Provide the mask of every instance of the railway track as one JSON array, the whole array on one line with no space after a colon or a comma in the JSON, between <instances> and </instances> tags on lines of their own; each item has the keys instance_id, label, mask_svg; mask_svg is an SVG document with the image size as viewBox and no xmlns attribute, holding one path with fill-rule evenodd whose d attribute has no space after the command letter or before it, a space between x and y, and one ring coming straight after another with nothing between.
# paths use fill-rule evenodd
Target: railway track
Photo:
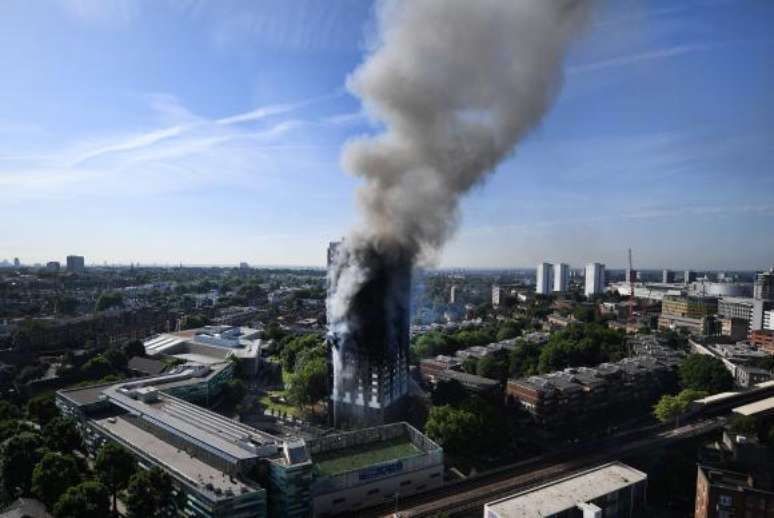
<instances>
[{"instance_id":1,"label":"railway track","mask_svg":"<svg viewBox=\"0 0 774 518\"><path fill-rule=\"evenodd\" d=\"M613 439L595 448L591 445L519 463L469 479L449 484L435 491L407 498L396 506L401 517L422 517L445 513L450 516L479 516L485 503L601 463L608 462L643 449L707 433L722 426L722 419L710 419L674 429L658 426L623 434L629 441L623 442ZM372 517L394 515L396 508L394 503L361 511L357 516Z\"/></svg>"}]
</instances>

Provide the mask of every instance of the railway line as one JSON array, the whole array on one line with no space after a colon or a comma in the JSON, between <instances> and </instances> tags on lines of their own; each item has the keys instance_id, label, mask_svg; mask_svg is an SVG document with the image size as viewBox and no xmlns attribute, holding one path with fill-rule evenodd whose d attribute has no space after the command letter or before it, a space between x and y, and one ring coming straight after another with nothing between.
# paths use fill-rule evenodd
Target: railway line
<instances>
[{"instance_id":1,"label":"railway line","mask_svg":"<svg viewBox=\"0 0 774 518\"><path fill-rule=\"evenodd\" d=\"M449 516L479 516L485 503L595 465L610 461L646 448L650 448L708 433L723 426L724 418L711 418L673 429L662 426L652 426L609 439L602 444L591 444L526 461L488 472L475 477L448 484L438 490L361 511L358 516L368 517L389 516L397 512L400 517L424 517L445 513Z\"/></svg>"},{"instance_id":2,"label":"railway line","mask_svg":"<svg viewBox=\"0 0 774 518\"><path fill-rule=\"evenodd\" d=\"M681 418L676 428L665 424L647 426L617 434L602 440L579 444L573 447L491 470L469 478L449 483L434 491L387 502L382 505L359 511L358 517L372 518L397 514L401 517L425 517L443 513L449 516L481 516L481 511L485 503L601 463L608 462L638 451L705 434L722 427L725 421L724 415L736 407L774 394L774 381L762 383L747 391L733 393L704 405L697 406Z\"/></svg>"}]
</instances>

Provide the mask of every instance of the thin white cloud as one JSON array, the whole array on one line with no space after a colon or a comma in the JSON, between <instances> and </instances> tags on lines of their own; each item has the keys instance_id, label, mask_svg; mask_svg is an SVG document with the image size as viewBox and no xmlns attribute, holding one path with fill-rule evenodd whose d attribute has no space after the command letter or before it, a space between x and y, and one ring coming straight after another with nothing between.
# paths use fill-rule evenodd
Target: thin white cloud
<instances>
[{"instance_id":1,"label":"thin white cloud","mask_svg":"<svg viewBox=\"0 0 774 518\"><path fill-rule=\"evenodd\" d=\"M217 124L226 125L258 121L270 116L288 113L306 105L308 102L302 102L290 104L279 104L260 107L251 111L215 120Z\"/></svg>"},{"instance_id":2,"label":"thin white cloud","mask_svg":"<svg viewBox=\"0 0 774 518\"><path fill-rule=\"evenodd\" d=\"M572 66L567 69L567 73L570 75L597 71L617 67L629 66L651 61L655 61L696 52L705 51L711 49L713 45L682 45L661 49L635 54L628 55L600 61Z\"/></svg>"}]
</instances>

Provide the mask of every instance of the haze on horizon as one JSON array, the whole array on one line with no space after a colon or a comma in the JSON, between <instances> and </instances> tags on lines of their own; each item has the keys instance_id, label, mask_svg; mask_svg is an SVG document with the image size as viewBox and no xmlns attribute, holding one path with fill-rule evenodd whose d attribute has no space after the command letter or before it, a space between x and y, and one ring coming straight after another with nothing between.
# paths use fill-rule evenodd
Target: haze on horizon
<instances>
[{"instance_id":1,"label":"haze on horizon","mask_svg":"<svg viewBox=\"0 0 774 518\"><path fill-rule=\"evenodd\" d=\"M342 145L351 137L380 131L343 87L348 76L367 56L374 30L372 3L358 0L236 1L228 3L73 0L41 3L10 0L0 22L0 178L0 260L18 257L25 263L61 260L68 254L86 255L87 262L193 264L324 265L327 242L342 237L354 223L357 180L344 173L338 162ZM488 180L463 200L459 232L438 259L441 266L482 267L530 267L543 260L580 266L593 260L622 268L628 247L633 248L636 268L763 269L774 263L771 143L774 139L774 71L770 63L774 42L770 29L774 5L761 0L692 0L680 3L642 0L603 3L566 63L563 90L544 122Z\"/></svg>"}]
</instances>

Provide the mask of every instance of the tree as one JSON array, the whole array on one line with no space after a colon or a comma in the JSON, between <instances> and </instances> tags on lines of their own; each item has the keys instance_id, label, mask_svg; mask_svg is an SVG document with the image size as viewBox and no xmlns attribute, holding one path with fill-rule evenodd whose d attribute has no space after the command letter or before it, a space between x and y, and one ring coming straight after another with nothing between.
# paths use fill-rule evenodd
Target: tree
<instances>
[{"instance_id":1,"label":"tree","mask_svg":"<svg viewBox=\"0 0 774 518\"><path fill-rule=\"evenodd\" d=\"M492 356L488 356L478 360L476 368L476 374L483 377L499 380L506 378L507 374L507 369L505 363L499 359Z\"/></svg>"},{"instance_id":2,"label":"tree","mask_svg":"<svg viewBox=\"0 0 774 518\"><path fill-rule=\"evenodd\" d=\"M47 447L52 450L67 453L71 452L82 447L82 443L81 436L73 420L62 416L57 416L49 421L43 429L43 435L45 439Z\"/></svg>"},{"instance_id":3,"label":"tree","mask_svg":"<svg viewBox=\"0 0 774 518\"><path fill-rule=\"evenodd\" d=\"M717 393L729 390L733 387L734 381L732 375L725 367L722 361L711 356L697 354L693 354L686 357L681 363L679 369L680 380L682 387L705 391L711 394Z\"/></svg>"},{"instance_id":4,"label":"tree","mask_svg":"<svg viewBox=\"0 0 774 518\"><path fill-rule=\"evenodd\" d=\"M145 348L143 344L140 340L132 340L127 343L124 347L124 353L126 357L130 359L137 356L144 357L146 354Z\"/></svg>"},{"instance_id":5,"label":"tree","mask_svg":"<svg viewBox=\"0 0 774 518\"><path fill-rule=\"evenodd\" d=\"M247 392L244 382L239 379L231 379L222 386L222 405L227 409L233 409L245 396Z\"/></svg>"},{"instance_id":6,"label":"tree","mask_svg":"<svg viewBox=\"0 0 774 518\"><path fill-rule=\"evenodd\" d=\"M459 453L469 449L479 439L478 435L479 429L478 420L475 414L465 409L445 405L443 406L435 406L431 408L425 427L426 434L445 449L452 453Z\"/></svg>"},{"instance_id":7,"label":"tree","mask_svg":"<svg viewBox=\"0 0 774 518\"><path fill-rule=\"evenodd\" d=\"M34 421L36 421L39 425L44 426L52 419L59 415L59 411L54 403L54 394L49 393L36 396L27 402L27 416Z\"/></svg>"},{"instance_id":8,"label":"tree","mask_svg":"<svg viewBox=\"0 0 774 518\"><path fill-rule=\"evenodd\" d=\"M324 355L323 342L318 335L312 334L295 337L287 341L280 354L283 366L286 371L294 372L296 368L297 357L301 355L303 351L308 349L317 350L322 350Z\"/></svg>"},{"instance_id":9,"label":"tree","mask_svg":"<svg viewBox=\"0 0 774 518\"><path fill-rule=\"evenodd\" d=\"M660 422L668 422L676 419L681 415L686 412L691 402L707 396L707 392L691 389L685 389L675 396L669 395L663 395L654 408L653 414Z\"/></svg>"},{"instance_id":10,"label":"tree","mask_svg":"<svg viewBox=\"0 0 774 518\"><path fill-rule=\"evenodd\" d=\"M12 497L30 495L32 480L32 472L35 466L42 456L40 451L43 444L42 438L37 433L23 432L4 441L0 450L0 475L5 495Z\"/></svg>"},{"instance_id":11,"label":"tree","mask_svg":"<svg viewBox=\"0 0 774 518\"><path fill-rule=\"evenodd\" d=\"M588 323L594 322L597 317L596 311L593 305L583 304L579 304L575 309L573 315L575 319L581 322Z\"/></svg>"},{"instance_id":12,"label":"tree","mask_svg":"<svg viewBox=\"0 0 774 518\"><path fill-rule=\"evenodd\" d=\"M47 452L34 468L32 472L32 493L50 508L52 507L66 490L80 482L80 476L77 461L70 455L66 455L56 452Z\"/></svg>"},{"instance_id":13,"label":"tree","mask_svg":"<svg viewBox=\"0 0 774 518\"><path fill-rule=\"evenodd\" d=\"M113 368L108 360L102 355L97 355L84 364L81 369L84 376L90 380L97 380L105 377L113 373Z\"/></svg>"},{"instance_id":14,"label":"tree","mask_svg":"<svg viewBox=\"0 0 774 518\"><path fill-rule=\"evenodd\" d=\"M315 403L328 395L328 369L327 364L323 358L315 358L303 364L292 377L287 394L288 399L296 406L301 407Z\"/></svg>"},{"instance_id":15,"label":"tree","mask_svg":"<svg viewBox=\"0 0 774 518\"><path fill-rule=\"evenodd\" d=\"M455 407L461 404L467 397L467 392L459 381L455 380L439 380L436 384L431 394L432 405L437 406L450 405Z\"/></svg>"},{"instance_id":16,"label":"tree","mask_svg":"<svg viewBox=\"0 0 774 518\"><path fill-rule=\"evenodd\" d=\"M517 340L515 349L511 351L509 358L509 372L511 376L516 378L534 374L538 372L538 366L540 354L540 347L533 343L522 340Z\"/></svg>"},{"instance_id":17,"label":"tree","mask_svg":"<svg viewBox=\"0 0 774 518\"><path fill-rule=\"evenodd\" d=\"M757 436L760 430L760 425L757 419L753 416L735 415L732 419L729 427L732 432L744 435Z\"/></svg>"},{"instance_id":18,"label":"tree","mask_svg":"<svg viewBox=\"0 0 774 518\"><path fill-rule=\"evenodd\" d=\"M462 368L466 373L473 374L477 373L478 365L478 360L471 356L464 359L462 364Z\"/></svg>"},{"instance_id":19,"label":"tree","mask_svg":"<svg viewBox=\"0 0 774 518\"><path fill-rule=\"evenodd\" d=\"M135 470L135 462L133 457L127 450L115 443L108 443L99 449L94 466L98 479L105 485L112 497L112 508L115 513L116 507L117 492L127 487L130 478Z\"/></svg>"},{"instance_id":20,"label":"tree","mask_svg":"<svg viewBox=\"0 0 774 518\"><path fill-rule=\"evenodd\" d=\"M106 361L110 364L111 368L115 371L122 371L126 369L128 361L126 354L120 349L116 347L114 347L105 351L102 355Z\"/></svg>"},{"instance_id":21,"label":"tree","mask_svg":"<svg viewBox=\"0 0 774 518\"><path fill-rule=\"evenodd\" d=\"M18 407L8 401L4 400L0 400L0 421L18 419L21 417L21 412Z\"/></svg>"},{"instance_id":22,"label":"tree","mask_svg":"<svg viewBox=\"0 0 774 518\"><path fill-rule=\"evenodd\" d=\"M110 509L109 490L101 483L94 481L87 481L69 488L59 499L54 507L54 514L59 518L104 518L109 515Z\"/></svg>"},{"instance_id":23,"label":"tree","mask_svg":"<svg viewBox=\"0 0 774 518\"><path fill-rule=\"evenodd\" d=\"M99 295L96 304L95 311L98 312L104 311L111 308L123 306L124 303L122 294L117 292L104 292Z\"/></svg>"},{"instance_id":24,"label":"tree","mask_svg":"<svg viewBox=\"0 0 774 518\"><path fill-rule=\"evenodd\" d=\"M498 330L495 337L498 342L517 337L521 335L523 328L523 324L521 321L513 320L507 320L499 326Z\"/></svg>"},{"instance_id":25,"label":"tree","mask_svg":"<svg viewBox=\"0 0 774 518\"><path fill-rule=\"evenodd\" d=\"M186 330L191 329L195 329L200 328L205 326L209 323L209 319L204 315L197 314L199 315L187 315L183 317L181 324L182 329Z\"/></svg>"},{"instance_id":26,"label":"tree","mask_svg":"<svg viewBox=\"0 0 774 518\"><path fill-rule=\"evenodd\" d=\"M131 477L128 486L126 502L129 518L145 518L153 516L160 516L164 514L164 510L174 505L172 481L169 475L155 466L149 470L140 470Z\"/></svg>"}]
</instances>

